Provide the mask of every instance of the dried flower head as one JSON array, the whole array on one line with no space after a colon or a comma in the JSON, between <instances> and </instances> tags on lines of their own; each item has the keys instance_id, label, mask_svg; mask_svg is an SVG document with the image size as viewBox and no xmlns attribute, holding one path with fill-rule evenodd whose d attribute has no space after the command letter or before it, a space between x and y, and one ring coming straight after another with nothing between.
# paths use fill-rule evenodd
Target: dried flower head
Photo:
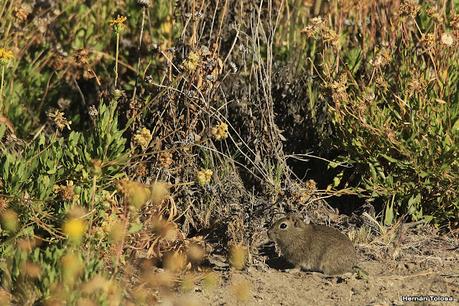
<instances>
[{"instance_id":1,"label":"dried flower head","mask_svg":"<svg viewBox=\"0 0 459 306\"><path fill-rule=\"evenodd\" d=\"M315 27L311 25L309 25L307 26L301 30L302 31L300 32L305 34L307 38L311 38L316 36L318 32L318 29Z\"/></svg>"},{"instance_id":2,"label":"dried flower head","mask_svg":"<svg viewBox=\"0 0 459 306\"><path fill-rule=\"evenodd\" d=\"M150 5L150 0L137 0L137 4L140 6L145 7L149 7Z\"/></svg>"},{"instance_id":3,"label":"dried flower head","mask_svg":"<svg viewBox=\"0 0 459 306\"><path fill-rule=\"evenodd\" d=\"M186 267L187 263L187 259L186 255L181 252L173 252L165 256L164 262L164 266L167 271L174 272L178 272L183 271Z\"/></svg>"},{"instance_id":4,"label":"dried flower head","mask_svg":"<svg viewBox=\"0 0 459 306\"><path fill-rule=\"evenodd\" d=\"M17 241L17 246L19 250L23 252L28 253L32 252L33 249L40 244L41 241L37 239L29 238L25 238Z\"/></svg>"},{"instance_id":5,"label":"dried flower head","mask_svg":"<svg viewBox=\"0 0 459 306\"><path fill-rule=\"evenodd\" d=\"M48 116L54 123L57 126L59 130L63 130L66 126L70 131L70 125L72 122L66 119L63 112L60 112L60 111L56 109L49 112L48 111Z\"/></svg>"},{"instance_id":6,"label":"dried flower head","mask_svg":"<svg viewBox=\"0 0 459 306\"><path fill-rule=\"evenodd\" d=\"M192 273L187 273L181 278L180 283L180 288L182 292L190 292L195 288L196 284L199 280L199 278L196 274ZM192 301L191 304L188 297L186 303L186 304L181 303L177 303L177 305L188 305L192 306L193 305ZM197 305L201 305L199 304L194 304ZM185 300L182 301L185 302Z\"/></svg>"},{"instance_id":7,"label":"dried flower head","mask_svg":"<svg viewBox=\"0 0 459 306\"><path fill-rule=\"evenodd\" d=\"M172 164L174 162L172 153L167 151L166 151L159 153L159 160L160 166L166 169L168 169Z\"/></svg>"},{"instance_id":8,"label":"dried flower head","mask_svg":"<svg viewBox=\"0 0 459 306\"><path fill-rule=\"evenodd\" d=\"M150 194L150 198L152 202L152 203L157 205L168 198L169 196L169 189L170 185L165 182L157 181L151 185Z\"/></svg>"},{"instance_id":9,"label":"dried flower head","mask_svg":"<svg viewBox=\"0 0 459 306\"><path fill-rule=\"evenodd\" d=\"M433 7L429 7L428 9L427 7L426 13L435 21L439 23L443 23L443 17L442 15L437 8Z\"/></svg>"},{"instance_id":10,"label":"dried flower head","mask_svg":"<svg viewBox=\"0 0 459 306\"><path fill-rule=\"evenodd\" d=\"M218 285L220 282L220 278L218 274L212 271L208 273L207 272L202 281L202 282L204 289L211 290L218 286Z\"/></svg>"},{"instance_id":11,"label":"dried flower head","mask_svg":"<svg viewBox=\"0 0 459 306\"><path fill-rule=\"evenodd\" d=\"M66 110L70 107L71 101L70 99L66 98L60 97L57 102L58 105L60 110Z\"/></svg>"},{"instance_id":12,"label":"dried flower head","mask_svg":"<svg viewBox=\"0 0 459 306\"><path fill-rule=\"evenodd\" d=\"M419 12L421 7L420 6L415 0L407 0L403 2L400 7L400 15L403 16L410 16L411 18L415 18L418 13Z\"/></svg>"},{"instance_id":13,"label":"dried flower head","mask_svg":"<svg viewBox=\"0 0 459 306\"><path fill-rule=\"evenodd\" d=\"M136 143L142 147L142 149L146 149L152 139L152 136L151 131L144 127L139 131L138 131L134 138L135 143Z\"/></svg>"},{"instance_id":14,"label":"dried flower head","mask_svg":"<svg viewBox=\"0 0 459 306\"><path fill-rule=\"evenodd\" d=\"M199 185L203 186L207 185L210 181L213 174L213 171L209 169L202 169L196 173L196 178Z\"/></svg>"},{"instance_id":15,"label":"dried flower head","mask_svg":"<svg viewBox=\"0 0 459 306\"><path fill-rule=\"evenodd\" d=\"M69 284L71 284L75 282L77 278L81 273L84 267L84 266L80 258L73 254L68 254L64 255L61 259L62 270L63 274L63 279L64 283Z\"/></svg>"},{"instance_id":16,"label":"dried flower head","mask_svg":"<svg viewBox=\"0 0 459 306\"><path fill-rule=\"evenodd\" d=\"M118 15L117 18L115 18L110 21L110 25L117 34L121 32L126 27L125 23L127 19L127 17L120 15Z\"/></svg>"},{"instance_id":17,"label":"dried flower head","mask_svg":"<svg viewBox=\"0 0 459 306\"><path fill-rule=\"evenodd\" d=\"M306 190L310 192L313 192L317 190L317 186L316 182L312 179L311 179L307 181L306 180L305 186Z\"/></svg>"},{"instance_id":18,"label":"dried flower head","mask_svg":"<svg viewBox=\"0 0 459 306\"><path fill-rule=\"evenodd\" d=\"M454 43L454 38L450 33L446 32L442 34L441 38L441 42L445 45L449 47L453 45Z\"/></svg>"},{"instance_id":19,"label":"dried flower head","mask_svg":"<svg viewBox=\"0 0 459 306\"><path fill-rule=\"evenodd\" d=\"M222 122L212 128L211 132L213 137L217 140L223 140L227 138L228 136L228 126L226 123Z\"/></svg>"},{"instance_id":20,"label":"dried flower head","mask_svg":"<svg viewBox=\"0 0 459 306\"><path fill-rule=\"evenodd\" d=\"M152 218L151 227L152 233L153 233L158 236L159 236L167 241L176 241L178 236L179 232L177 224L168 221L156 216Z\"/></svg>"},{"instance_id":21,"label":"dried flower head","mask_svg":"<svg viewBox=\"0 0 459 306\"><path fill-rule=\"evenodd\" d=\"M94 122L99 114L98 110L97 109L94 105L91 105L89 108L88 113L90 117Z\"/></svg>"},{"instance_id":22,"label":"dried flower head","mask_svg":"<svg viewBox=\"0 0 459 306\"><path fill-rule=\"evenodd\" d=\"M391 61L391 55L389 49L385 48L382 48L370 62L371 65L376 68L385 66L386 65Z\"/></svg>"},{"instance_id":23,"label":"dried flower head","mask_svg":"<svg viewBox=\"0 0 459 306\"><path fill-rule=\"evenodd\" d=\"M199 265L202 261L203 260L205 255L205 251L203 247L200 245L196 243L191 243L187 248L187 252L188 260L195 265Z\"/></svg>"},{"instance_id":24,"label":"dried flower head","mask_svg":"<svg viewBox=\"0 0 459 306\"><path fill-rule=\"evenodd\" d=\"M68 212L68 218L84 218L87 213L87 211L84 207L75 205L77 206L75 206L71 207Z\"/></svg>"},{"instance_id":25,"label":"dried flower head","mask_svg":"<svg viewBox=\"0 0 459 306\"><path fill-rule=\"evenodd\" d=\"M151 192L149 188L144 184L138 182L127 180L120 180L117 186L118 190L123 194L127 202L135 208L138 209L142 207L151 197Z\"/></svg>"},{"instance_id":26,"label":"dried flower head","mask_svg":"<svg viewBox=\"0 0 459 306\"><path fill-rule=\"evenodd\" d=\"M183 62L182 66L190 73L194 72L202 62L202 58L200 53L195 51L191 51L188 56L186 60Z\"/></svg>"},{"instance_id":27,"label":"dried flower head","mask_svg":"<svg viewBox=\"0 0 459 306\"><path fill-rule=\"evenodd\" d=\"M140 177L146 177L148 173L148 171L147 167L145 163L141 162L136 165L135 166L134 170L136 175Z\"/></svg>"},{"instance_id":28,"label":"dried flower head","mask_svg":"<svg viewBox=\"0 0 459 306\"><path fill-rule=\"evenodd\" d=\"M233 245L230 250L229 259L230 264L236 269L240 270L244 268L247 259L247 255L248 253L247 248L240 244L236 244L238 245Z\"/></svg>"},{"instance_id":29,"label":"dried flower head","mask_svg":"<svg viewBox=\"0 0 459 306\"><path fill-rule=\"evenodd\" d=\"M12 302L13 297L11 293L6 290L2 288L0 288L0 301L2 301L2 304L0 304L1 305L12 305L11 300Z\"/></svg>"},{"instance_id":30,"label":"dried flower head","mask_svg":"<svg viewBox=\"0 0 459 306\"><path fill-rule=\"evenodd\" d=\"M323 30L324 26L324 22L321 17L315 17L310 20L310 24L303 29L302 28L301 33L305 33L308 38L315 37Z\"/></svg>"},{"instance_id":31,"label":"dried flower head","mask_svg":"<svg viewBox=\"0 0 459 306\"><path fill-rule=\"evenodd\" d=\"M115 243L122 241L126 234L126 232L124 224L120 221L115 221L110 225L109 232L109 236L111 240Z\"/></svg>"},{"instance_id":32,"label":"dried flower head","mask_svg":"<svg viewBox=\"0 0 459 306\"><path fill-rule=\"evenodd\" d=\"M375 84L377 85L376 87L378 90L383 92L388 90L389 88L389 84L386 79L383 75L378 75L375 79Z\"/></svg>"},{"instance_id":33,"label":"dried flower head","mask_svg":"<svg viewBox=\"0 0 459 306\"><path fill-rule=\"evenodd\" d=\"M7 198L0 196L0 215L6 210L8 206L8 202ZM0 189L2 186L2 182L0 178Z\"/></svg>"},{"instance_id":34,"label":"dried flower head","mask_svg":"<svg viewBox=\"0 0 459 306\"><path fill-rule=\"evenodd\" d=\"M7 230L5 231L15 232L18 226L18 217L17 213L13 210L12 209L8 209L4 211L3 211L0 217L1 224L3 229Z\"/></svg>"},{"instance_id":35,"label":"dried flower head","mask_svg":"<svg viewBox=\"0 0 459 306\"><path fill-rule=\"evenodd\" d=\"M340 46L340 38L338 34L335 30L328 27L323 27L322 34L323 41L332 45L331 46L338 49Z\"/></svg>"},{"instance_id":36,"label":"dried flower head","mask_svg":"<svg viewBox=\"0 0 459 306\"><path fill-rule=\"evenodd\" d=\"M22 273L29 278L36 279L37 279L41 276L42 272L40 265L37 264L30 261L27 261L23 264L22 269Z\"/></svg>"},{"instance_id":37,"label":"dried flower head","mask_svg":"<svg viewBox=\"0 0 459 306\"><path fill-rule=\"evenodd\" d=\"M177 280L175 275L172 272L168 271L164 271L162 272L157 273L149 272L144 274L142 278L142 280L149 284L152 287L156 289L161 289L165 290L170 289L173 287Z\"/></svg>"},{"instance_id":38,"label":"dried flower head","mask_svg":"<svg viewBox=\"0 0 459 306\"><path fill-rule=\"evenodd\" d=\"M96 275L91 279L84 283L81 288L82 292L86 294L90 294L96 292L97 290L101 290L101 291L106 293L109 289L111 282L111 281L100 275Z\"/></svg>"},{"instance_id":39,"label":"dried flower head","mask_svg":"<svg viewBox=\"0 0 459 306\"><path fill-rule=\"evenodd\" d=\"M320 16L316 17L315 17L311 19L311 24L315 26L319 26L323 25L324 21L323 20Z\"/></svg>"},{"instance_id":40,"label":"dried flower head","mask_svg":"<svg viewBox=\"0 0 459 306\"><path fill-rule=\"evenodd\" d=\"M416 94L421 94L425 92L427 88L428 84L427 84L426 80L422 79L421 77L413 76L409 81L407 85L407 92L410 97Z\"/></svg>"},{"instance_id":41,"label":"dried flower head","mask_svg":"<svg viewBox=\"0 0 459 306\"><path fill-rule=\"evenodd\" d=\"M234 281L234 282L231 287L231 290L233 294L238 300L243 302L248 300L250 296L251 290L251 286L250 282L244 279L239 279L241 280Z\"/></svg>"},{"instance_id":42,"label":"dried flower head","mask_svg":"<svg viewBox=\"0 0 459 306\"><path fill-rule=\"evenodd\" d=\"M92 168L92 173L97 176L99 176L101 175L103 171L102 168L103 164L101 160L97 159L93 159L91 160Z\"/></svg>"},{"instance_id":43,"label":"dried flower head","mask_svg":"<svg viewBox=\"0 0 459 306\"><path fill-rule=\"evenodd\" d=\"M66 184L64 185L55 185L54 188L54 192L57 193L58 193L62 200L67 201L72 201L74 197L75 193L74 189L74 185L73 181L69 180L71 181L66 181Z\"/></svg>"},{"instance_id":44,"label":"dried flower head","mask_svg":"<svg viewBox=\"0 0 459 306\"><path fill-rule=\"evenodd\" d=\"M328 86L332 91L332 98L335 104L336 109L339 110L340 106L343 102L347 102L349 99L349 97L347 93L347 77L345 73L341 74L338 80L336 81L331 82Z\"/></svg>"},{"instance_id":45,"label":"dried flower head","mask_svg":"<svg viewBox=\"0 0 459 306\"><path fill-rule=\"evenodd\" d=\"M22 4L22 5L14 10L14 16L21 22L25 21L29 15L32 11L32 7L28 4Z\"/></svg>"},{"instance_id":46,"label":"dried flower head","mask_svg":"<svg viewBox=\"0 0 459 306\"><path fill-rule=\"evenodd\" d=\"M423 47L424 51L428 52L433 50L436 46L437 45L435 33L427 33L427 34L423 35L420 41L421 46Z\"/></svg>"}]
</instances>

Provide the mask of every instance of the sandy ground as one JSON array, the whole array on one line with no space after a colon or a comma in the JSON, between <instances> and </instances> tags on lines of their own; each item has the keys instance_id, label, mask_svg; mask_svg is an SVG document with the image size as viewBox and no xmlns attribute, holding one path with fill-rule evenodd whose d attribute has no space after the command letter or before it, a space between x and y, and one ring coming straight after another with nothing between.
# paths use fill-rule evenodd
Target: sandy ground
<instances>
[{"instance_id":1,"label":"sandy ground","mask_svg":"<svg viewBox=\"0 0 459 306\"><path fill-rule=\"evenodd\" d=\"M319 273L286 271L277 263L279 259L266 257L256 265L252 265L244 271L231 271L221 272L222 281L218 287L210 291L198 286L182 299L183 305L372 305L459 305L459 252L457 239L447 238L412 233L410 237L405 237L405 244L392 248L377 246L357 245L361 266L369 275L363 278L354 275L347 277L325 277ZM430 296L434 297L453 298L453 302L428 301L415 303L402 300L402 296Z\"/></svg>"},{"instance_id":2,"label":"sandy ground","mask_svg":"<svg viewBox=\"0 0 459 306\"><path fill-rule=\"evenodd\" d=\"M427 295L450 297L454 298L456 302L427 302L423 305L459 305L459 278L458 271L459 261L456 254L456 259L447 264L440 266L434 263L431 269L419 271L417 264L407 268L402 261L400 269L400 262L387 262L383 264L376 262L365 262L361 265L370 274L367 280L363 280L352 277L347 279L333 278L323 278L319 274L307 273L291 273L274 270L263 271L255 270L231 274L230 280L212 292L197 292L195 298L203 305L402 305L415 303L402 302L402 296ZM247 297L238 296L236 286L250 286L250 291Z\"/></svg>"}]
</instances>

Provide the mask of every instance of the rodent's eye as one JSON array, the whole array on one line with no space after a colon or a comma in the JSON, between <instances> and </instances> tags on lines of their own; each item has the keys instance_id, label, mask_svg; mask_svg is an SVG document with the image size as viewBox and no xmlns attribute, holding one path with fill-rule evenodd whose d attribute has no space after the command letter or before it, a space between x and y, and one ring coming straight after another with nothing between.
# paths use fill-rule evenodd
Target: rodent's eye
<instances>
[{"instance_id":1,"label":"rodent's eye","mask_svg":"<svg viewBox=\"0 0 459 306\"><path fill-rule=\"evenodd\" d=\"M279 227L281 229L285 229L289 226L286 225L288 224L284 222L280 224Z\"/></svg>"}]
</instances>

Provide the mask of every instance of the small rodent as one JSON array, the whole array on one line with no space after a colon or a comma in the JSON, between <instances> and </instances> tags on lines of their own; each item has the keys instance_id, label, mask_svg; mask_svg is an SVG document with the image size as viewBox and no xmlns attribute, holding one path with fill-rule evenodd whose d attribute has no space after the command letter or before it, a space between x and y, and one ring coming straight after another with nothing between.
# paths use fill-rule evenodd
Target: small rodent
<instances>
[{"instance_id":1,"label":"small rodent","mask_svg":"<svg viewBox=\"0 0 459 306\"><path fill-rule=\"evenodd\" d=\"M282 255L290 262L296 266L306 270L322 272L328 275L339 275L348 272L352 272L354 267L357 263L357 255L352 243L348 237L336 229L327 226L307 223L295 216L287 216L279 220L269 229L268 234L269 238L274 241L280 250Z\"/></svg>"}]
</instances>

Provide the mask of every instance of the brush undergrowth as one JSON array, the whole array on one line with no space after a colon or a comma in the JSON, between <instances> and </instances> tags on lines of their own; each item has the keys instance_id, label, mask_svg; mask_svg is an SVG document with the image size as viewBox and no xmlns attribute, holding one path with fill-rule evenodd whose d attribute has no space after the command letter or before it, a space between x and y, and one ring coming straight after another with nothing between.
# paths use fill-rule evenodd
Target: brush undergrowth
<instances>
[{"instance_id":1,"label":"brush undergrowth","mask_svg":"<svg viewBox=\"0 0 459 306\"><path fill-rule=\"evenodd\" d=\"M20 304L49 304L107 305L152 303L173 288L187 293L198 282L210 288L218 283L218 276L200 267L209 243L230 253L230 262L237 270L244 267L249 249L255 242L252 236L274 212L270 203L300 185L299 203L308 204L311 192L323 197L348 193L386 203L383 219L388 225L406 213L414 220L427 219L438 225L456 226L459 207L458 168L459 103L457 86L459 25L456 2L402 2L400 7L390 2L320 1L151 1L31 1L9 0L0 5L0 142L1 283L0 300ZM327 157L330 151L340 152L328 166L337 169L328 189L318 190L314 181L300 182L287 165L288 158ZM263 197L261 201L253 200L252 190ZM134 265L132 259L147 259ZM154 270L159 264L165 271ZM132 272L140 266L141 274Z\"/></svg>"},{"instance_id":2,"label":"brush undergrowth","mask_svg":"<svg viewBox=\"0 0 459 306\"><path fill-rule=\"evenodd\" d=\"M422 5L412 1L406 1L399 8L396 3L387 3L378 7L364 6L363 10L373 16L382 16L379 20L370 19L364 27L356 26L361 16L350 7L343 7L340 12L330 12L331 24L339 25L339 32L324 19L313 19L303 31L314 48L308 52L319 79L314 82L322 94L312 96L325 105L334 129L332 137L333 145L343 153L328 166L341 168L332 185L344 187L349 186L351 176L359 178L358 185L350 190L371 201L377 199L385 202L384 223L390 224L403 214L407 214L414 220L424 219L435 222L456 224L459 205L458 172L459 168L458 155L459 94L457 85L459 73L457 45L459 27L452 3L439 6L434 2L426 2Z\"/></svg>"}]
</instances>

